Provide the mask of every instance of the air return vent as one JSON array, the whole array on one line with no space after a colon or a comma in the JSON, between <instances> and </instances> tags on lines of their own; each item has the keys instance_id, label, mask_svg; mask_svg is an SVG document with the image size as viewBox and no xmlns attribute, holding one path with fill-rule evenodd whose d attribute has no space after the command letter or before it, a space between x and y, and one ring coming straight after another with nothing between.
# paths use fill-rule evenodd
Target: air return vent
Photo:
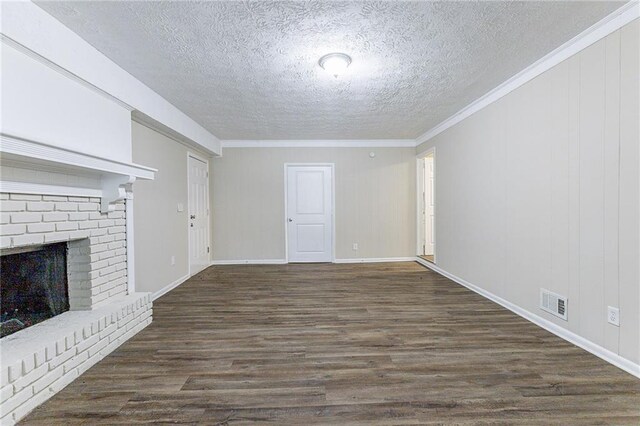
<instances>
[{"instance_id":1,"label":"air return vent","mask_svg":"<svg viewBox=\"0 0 640 426\"><path fill-rule=\"evenodd\" d=\"M541 287L540 300L540 308L545 311L550 313L566 321L567 319L567 298L554 293L547 290Z\"/></svg>"}]
</instances>

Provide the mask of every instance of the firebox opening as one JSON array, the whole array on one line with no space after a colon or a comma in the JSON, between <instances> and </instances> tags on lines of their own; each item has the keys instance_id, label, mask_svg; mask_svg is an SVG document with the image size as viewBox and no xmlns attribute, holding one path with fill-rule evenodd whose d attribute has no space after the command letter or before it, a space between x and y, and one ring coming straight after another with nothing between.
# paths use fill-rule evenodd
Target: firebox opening
<instances>
[{"instance_id":1,"label":"firebox opening","mask_svg":"<svg viewBox=\"0 0 640 426\"><path fill-rule=\"evenodd\" d=\"M4 254L0 258L0 337L4 337L53 317L69 310L69 305L67 271L67 243L56 243L30 249Z\"/></svg>"}]
</instances>

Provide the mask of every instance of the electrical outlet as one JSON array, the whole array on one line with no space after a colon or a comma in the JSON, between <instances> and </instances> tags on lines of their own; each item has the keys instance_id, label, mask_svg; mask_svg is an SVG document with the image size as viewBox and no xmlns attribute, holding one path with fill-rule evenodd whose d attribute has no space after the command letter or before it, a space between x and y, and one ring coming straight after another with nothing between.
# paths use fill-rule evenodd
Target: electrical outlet
<instances>
[{"instance_id":1,"label":"electrical outlet","mask_svg":"<svg viewBox=\"0 0 640 426\"><path fill-rule=\"evenodd\" d=\"M616 326L620 327L620 317L619 308L608 306L607 317L609 323Z\"/></svg>"},{"instance_id":2,"label":"electrical outlet","mask_svg":"<svg viewBox=\"0 0 640 426\"><path fill-rule=\"evenodd\" d=\"M171 256L171 266L175 266L175 256Z\"/></svg>"},{"instance_id":3,"label":"electrical outlet","mask_svg":"<svg viewBox=\"0 0 640 426\"><path fill-rule=\"evenodd\" d=\"M353 245L352 249L355 251L359 250L358 249L358 243L353 243Z\"/></svg>"}]
</instances>

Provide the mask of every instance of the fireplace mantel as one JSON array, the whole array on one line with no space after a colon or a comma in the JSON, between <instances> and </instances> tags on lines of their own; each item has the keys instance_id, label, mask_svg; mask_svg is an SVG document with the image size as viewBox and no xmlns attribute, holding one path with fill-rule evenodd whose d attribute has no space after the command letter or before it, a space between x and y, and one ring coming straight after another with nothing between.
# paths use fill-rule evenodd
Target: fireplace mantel
<instances>
[{"instance_id":1,"label":"fireplace mantel","mask_svg":"<svg viewBox=\"0 0 640 426\"><path fill-rule=\"evenodd\" d=\"M130 185L137 179L149 180L154 178L156 169L132 163L121 162L47 144L0 133L0 163L3 167L10 166L30 169L36 171L46 170L51 172L72 175L78 175L94 178L96 184L79 186L71 185L58 185L47 182L26 182L22 180L3 177L0 181L0 191L52 195L70 195L100 197L102 201L102 212L113 211L115 202L124 199L130 189Z\"/></svg>"}]
</instances>

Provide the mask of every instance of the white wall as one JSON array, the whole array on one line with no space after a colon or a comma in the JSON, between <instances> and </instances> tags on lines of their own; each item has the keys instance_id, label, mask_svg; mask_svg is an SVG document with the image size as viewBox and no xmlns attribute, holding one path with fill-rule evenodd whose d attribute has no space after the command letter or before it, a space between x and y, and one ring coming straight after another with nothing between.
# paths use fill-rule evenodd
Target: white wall
<instances>
[{"instance_id":1,"label":"white wall","mask_svg":"<svg viewBox=\"0 0 640 426\"><path fill-rule=\"evenodd\" d=\"M361 258L415 257L415 148L309 148L226 148L222 157L215 158L212 165L213 181L212 201L213 211L213 259L218 260L285 260L284 187L284 163L335 163L336 237L336 259ZM359 243L358 251L352 250L352 243ZM372 160L368 155L371 151L377 154ZM414 182L408 188L406 182Z\"/></svg>"},{"instance_id":2,"label":"white wall","mask_svg":"<svg viewBox=\"0 0 640 426\"><path fill-rule=\"evenodd\" d=\"M167 101L113 62L76 34L32 2L28 1L0 2L2 23L0 29L4 37L2 44L9 43L56 72L95 90L95 96L110 98L136 112L138 117L153 123L159 123L187 140L200 146L205 151L219 154L221 150L220 141L213 135ZM49 92L43 92L40 100L46 104L57 100L63 112L75 101L75 96L63 97L54 96L49 99ZM81 112L76 118L76 123L81 123L86 114ZM84 143L90 145L99 143L93 140L89 140ZM37 80L28 83L39 84ZM90 105L86 111L92 111Z\"/></svg>"},{"instance_id":3,"label":"white wall","mask_svg":"<svg viewBox=\"0 0 640 426\"><path fill-rule=\"evenodd\" d=\"M50 67L8 44L2 41L2 56L0 78L0 92L2 133L15 137L57 146L113 160L131 162L130 111L107 97Z\"/></svg>"},{"instance_id":4,"label":"white wall","mask_svg":"<svg viewBox=\"0 0 640 426\"><path fill-rule=\"evenodd\" d=\"M639 136L638 77L639 25L637 19L418 147L418 153L436 146L436 226L438 267L559 325L635 363L640 362L639 189ZM540 286L569 297L568 322L556 318L538 308ZM620 307L621 324L619 328L607 323L606 310L608 305Z\"/></svg>"},{"instance_id":5,"label":"white wall","mask_svg":"<svg viewBox=\"0 0 640 426\"><path fill-rule=\"evenodd\" d=\"M138 123L132 122L133 158L134 162L144 163L158 169L154 181L137 181L134 185L134 234L136 290L155 293L174 283L185 279L189 274L188 257L188 202L187 179L187 156L189 151L202 156L205 155ZM178 202L185 207L182 212L178 212ZM171 256L175 256L175 265L171 264Z\"/></svg>"}]
</instances>

